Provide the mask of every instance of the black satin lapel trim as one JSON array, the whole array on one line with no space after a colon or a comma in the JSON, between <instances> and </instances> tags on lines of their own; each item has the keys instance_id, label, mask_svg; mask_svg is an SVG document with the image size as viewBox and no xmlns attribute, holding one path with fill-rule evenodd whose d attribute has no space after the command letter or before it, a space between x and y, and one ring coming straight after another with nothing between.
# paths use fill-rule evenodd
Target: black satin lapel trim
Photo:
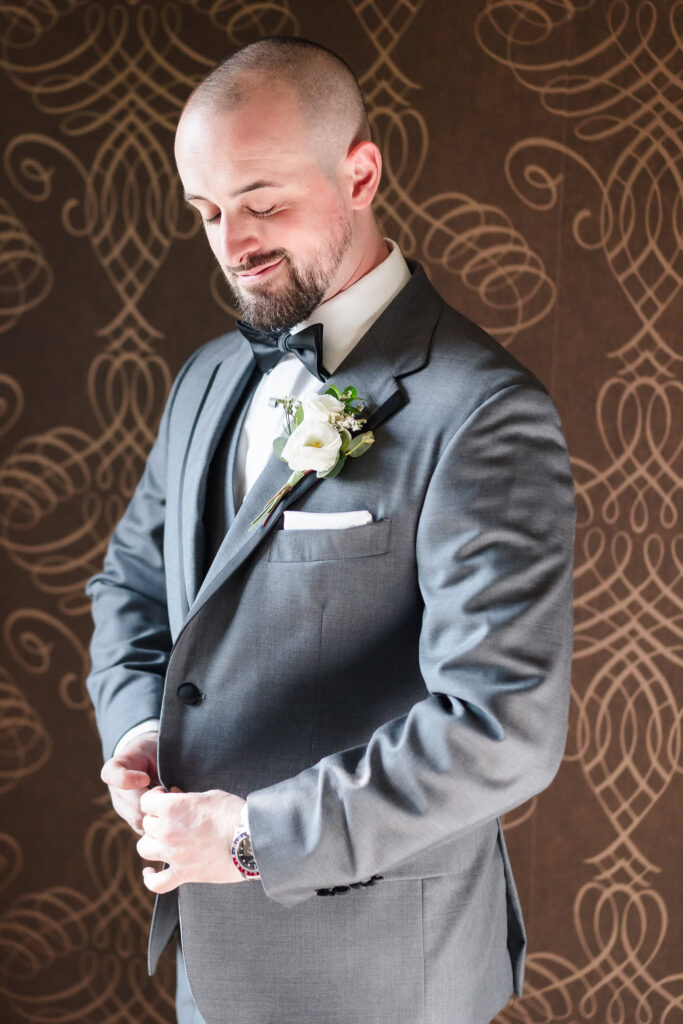
<instances>
[{"instance_id":1,"label":"black satin lapel trim","mask_svg":"<svg viewBox=\"0 0 683 1024\"><path fill-rule=\"evenodd\" d=\"M187 605L182 614L186 615L194 600L201 583L204 554L203 516L206 482L210 463L223 430L243 392L254 368L251 354L248 350L246 366L241 352L234 358L231 354L222 359L213 370L197 406L192 428L184 454L178 498L179 524L179 555L182 559L183 581Z\"/></svg>"},{"instance_id":2,"label":"black satin lapel trim","mask_svg":"<svg viewBox=\"0 0 683 1024\"><path fill-rule=\"evenodd\" d=\"M277 507L264 525L256 527L246 534L246 539L228 557L225 563L204 590L200 592L175 642L178 643L185 629L212 596L239 567L258 545L264 541L288 506L317 484L324 482L324 478L320 478L313 472L303 477L287 496ZM404 391L397 385L397 389L370 415L366 429L372 421L373 430L407 402Z\"/></svg>"},{"instance_id":3,"label":"black satin lapel trim","mask_svg":"<svg viewBox=\"0 0 683 1024\"><path fill-rule=\"evenodd\" d=\"M372 430L405 404L406 400L404 392L399 388L377 409L369 416L367 421L363 428L364 431Z\"/></svg>"},{"instance_id":4,"label":"black satin lapel trim","mask_svg":"<svg viewBox=\"0 0 683 1024\"><path fill-rule=\"evenodd\" d=\"M219 362L214 368L203 395L196 414L183 458L180 476L180 482L178 506L178 521L177 525L179 568L183 583L181 589L181 603L183 607L183 616L187 616L190 606L190 595L188 589L188 582L186 578L185 565L182 515L183 509L182 497L184 492L184 486L188 459L199 420L221 364Z\"/></svg>"},{"instance_id":5,"label":"black satin lapel trim","mask_svg":"<svg viewBox=\"0 0 683 1024\"><path fill-rule=\"evenodd\" d=\"M244 397L244 402L234 426L228 452L225 481L227 499L228 521L228 529L234 520L236 515L234 478L235 462L242 428L250 407L252 399L261 379L261 374L254 376L250 386L249 381L244 391L248 392Z\"/></svg>"}]
</instances>

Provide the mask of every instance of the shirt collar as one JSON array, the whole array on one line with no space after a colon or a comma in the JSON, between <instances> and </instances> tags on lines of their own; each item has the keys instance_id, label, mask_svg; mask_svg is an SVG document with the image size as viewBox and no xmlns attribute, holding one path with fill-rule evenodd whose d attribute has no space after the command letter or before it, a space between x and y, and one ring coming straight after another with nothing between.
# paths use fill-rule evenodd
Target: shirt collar
<instances>
[{"instance_id":1,"label":"shirt collar","mask_svg":"<svg viewBox=\"0 0 683 1024\"><path fill-rule=\"evenodd\" d=\"M291 329L293 334L312 323L322 323L324 328L323 341L323 363L327 371L332 375L344 359L410 279L410 271L397 243L387 238L391 251L383 261L352 285L321 304L308 318Z\"/></svg>"}]
</instances>

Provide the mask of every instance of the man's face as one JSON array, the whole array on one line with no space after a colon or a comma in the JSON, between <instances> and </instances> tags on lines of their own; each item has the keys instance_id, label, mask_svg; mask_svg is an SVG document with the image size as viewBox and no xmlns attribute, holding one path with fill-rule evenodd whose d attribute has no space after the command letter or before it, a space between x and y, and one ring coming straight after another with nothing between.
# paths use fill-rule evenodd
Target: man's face
<instances>
[{"instance_id":1,"label":"man's face","mask_svg":"<svg viewBox=\"0 0 683 1024\"><path fill-rule=\"evenodd\" d=\"M308 317L323 299L341 289L350 273L348 265L353 234L352 210L344 192L344 173L325 172L292 95L283 92L252 98L229 112L206 106L184 113L176 137L176 160L188 200L201 213L209 243L227 279L243 319L262 329L287 328Z\"/></svg>"}]
</instances>

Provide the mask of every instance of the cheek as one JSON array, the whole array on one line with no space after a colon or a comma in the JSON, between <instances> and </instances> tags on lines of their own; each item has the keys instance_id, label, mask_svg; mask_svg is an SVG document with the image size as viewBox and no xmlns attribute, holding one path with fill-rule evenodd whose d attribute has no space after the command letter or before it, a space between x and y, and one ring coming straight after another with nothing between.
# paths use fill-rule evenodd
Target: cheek
<instances>
[{"instance_id":1,"label":"cheek","mask_svg":"<svg viewBox=\"0 0 683 1024\"><path fill-rule=\"evenodd\" d=\"M223 260L220 248L220 242L219 235L217 231L205 228L204 230L207 241L212 252L219 264L223 265Z\"/></svg>"},{"instance_id":2,"label":"cheek","mask_svg":"<svg viewBox=\"0 0 683 1024\"><path fill-rule=\"evenodd\" d=\"M271 230L271 222L268 222L268 248L282 247L290 251L296 260L305 262L318 256L322 248L326 248L325 243L338 238L348 220L348 214L342 202L334 198L313 200L304 211L284 210L275 218Z\"/></svg>"}]
</instances>

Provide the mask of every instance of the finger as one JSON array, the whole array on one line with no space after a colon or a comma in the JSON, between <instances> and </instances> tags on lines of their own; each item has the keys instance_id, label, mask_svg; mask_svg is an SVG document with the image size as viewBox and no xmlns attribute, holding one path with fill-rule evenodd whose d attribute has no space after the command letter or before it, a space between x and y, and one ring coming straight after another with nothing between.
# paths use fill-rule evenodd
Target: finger
<instances>
[{"instance_id":1,"label":"finger","mask_svg":"<svg viewBox=\"0 0 683 1024\"><path fill-rule=\"evenodd\" d=\"M111 791L113 808L120 817L135 831L140 835L143 835L142 820L142 816L139 811L139 804L130 802L130 794L125 794L122 799L120 795L121 791L113 789Z\"/></svg>"},{"instance_id":2,"label":"finger","mask_svg":"<svg viewBox=\"0 0 683 1024\"><path fill-rule=\"evenodd\" d=\"M159 839L158 829L159 823L159 817L147 814L141 818L141 826L142 832L151 838L157 840Z\"/></svg>"},{"instance_id":3,"label":"finger","mask_svg":"<svg viewBox=\"0 0 683 1024\"><path fill-rule=\"evenodd\" d=\"M118 808L114 807L120 817L138 836L142 837L144 833L139 816L136 816L135 813L126 808Z\"/></svg>"},{"instance_id":4,"label":"finger","mask_svg":"<svg viewBox=\"0 0 683 1024\"><path fill-rule=\"evenodd\" d=\"M141 810L145 813L157 816L161 814L171 801L177 800L181 791L170 793L159 786L150 789L143 793L141 797L140 804Z\"/></svg>"},{"instance_id":5,"label":"finger","mask_svg":"<svg viewBox=\"0 0 683 1024\"><path fill-rule=\"evenodd\" d=\"M181 881L176 874L173 869L169 867L162 870L156 871L150 867L145 867L142 872L143 876L143 881L146 887L153 892L158 893L165 893L177 888Z\"/></svg>"},{"instance_id":6,"label":"finger","mask_svg":"<svg viewBox=\"0 0 683 1024\"><path fill-rule=\"evenodd\" d=\"M137 842L136 847L139 854L143 859L147 860L163 862L166 858L166 854L157 840L153 839L147 835L144 834Z\"/></svg>"},{"instance_id":7,"label":"finger","mask_svg":"<svg viewBox=\"0 0 683 1024\"><path fill-rule=\"evenodd\" d=\"M104 782L116 788L125 790L142 789L150 785L151 780L148 772L127 768L124 763L116 758L111 758L102 766L101 777Z\"/></svg>"}]
</instances>

